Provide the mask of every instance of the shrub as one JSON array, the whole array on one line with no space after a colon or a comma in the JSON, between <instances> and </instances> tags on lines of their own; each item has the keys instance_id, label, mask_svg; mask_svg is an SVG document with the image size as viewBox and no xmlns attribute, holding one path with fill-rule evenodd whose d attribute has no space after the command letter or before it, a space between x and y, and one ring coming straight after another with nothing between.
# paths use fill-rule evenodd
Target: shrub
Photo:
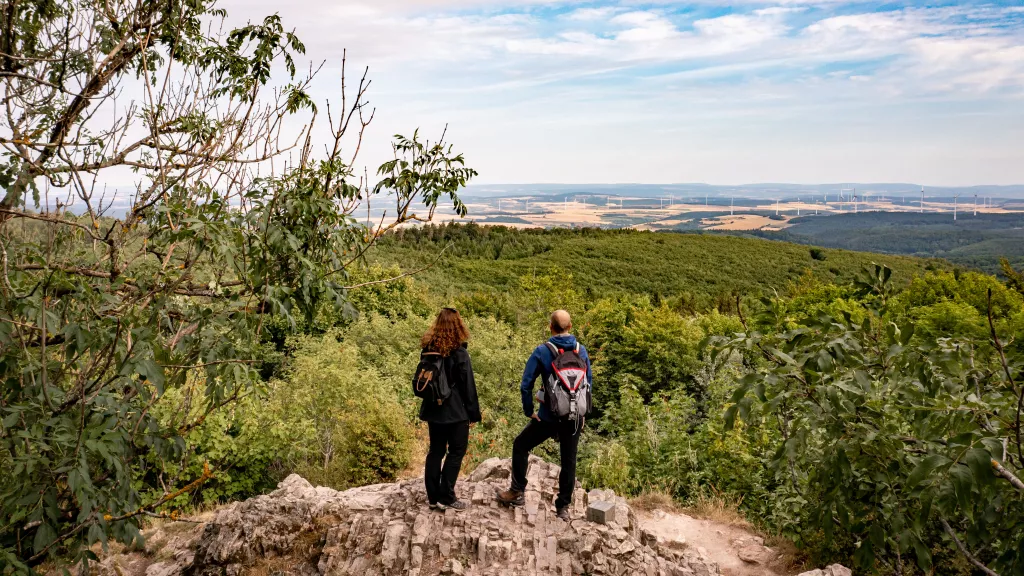
<instances>
[{"instance_id":1,"label":"shrub","mask_svg":"<svg viewBox=\"0 0 1024 576\"><path fill-rule=\"evenodd\" d=\"M608 440L589 445L585 460L584 473L584 478L587 487L599 487L613 490L619 494L631 494L631 473L628 450L622 444L615 440Z\"/></svg>"},{"instance_id":2,"label":"shrub","mask_svg":"<svg viewBox=\"0 0 1024 576\"><path fill-rule=\"evenodd\" d=\"M391 481L410 461L412 446L412 426L404 416L394 385L373 367L359 365L358 349L350 343L339 342L336 333L319 338L305 338L299 341L292 367L286 380L275 384L267 416L292 427L298 442L290 459L291 468L306 473L322 483L338 489L361 484Z\"/></svg>"}]
</instances>

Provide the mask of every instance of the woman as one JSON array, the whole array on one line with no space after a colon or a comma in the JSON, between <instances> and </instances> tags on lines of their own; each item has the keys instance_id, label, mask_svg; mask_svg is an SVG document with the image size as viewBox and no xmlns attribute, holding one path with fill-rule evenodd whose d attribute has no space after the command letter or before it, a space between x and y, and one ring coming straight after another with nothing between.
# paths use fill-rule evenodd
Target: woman
<instances>
[{"instance_id":1,"label":"woman","mask_svg":"<svg viewBox=\"0 0 1024 576\"><path fill-rule=\"evenodd\" d=\"M423 401L420 412L420 419L428 423L429 433L429 449L426 459L424 476L429 504L432 509L463 511L468 506L456 497L455 486L467 447L470 427L481 420L479 405L470 356L467 349L468 329L458 312L452 308L443 308L431 327L422 337L421 344L423 351L438 352L444 356L443 365L452 394L440 405L432 401Z\"/></svg>"}]
</instances>

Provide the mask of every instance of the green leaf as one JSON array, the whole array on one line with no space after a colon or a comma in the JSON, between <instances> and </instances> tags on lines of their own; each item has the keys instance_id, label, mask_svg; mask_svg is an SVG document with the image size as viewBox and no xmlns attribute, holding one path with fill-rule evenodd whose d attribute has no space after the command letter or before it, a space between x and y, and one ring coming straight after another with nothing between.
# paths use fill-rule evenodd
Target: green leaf
<instances>
[{"instance_id":1,"label":"green leaf","mask_svg":"<svg viewBox=\"0 0 1024 576\"><path fill-rule=\"evenodd\" d=\"M55 531L49 524L44 522L37 529L33 541L33 549L35 553L40 553L56 539L57 535Z\"/></svg>"},{"instance_id":2,"label":"green leaf","mask_svg":"<svg viewBox=\"0 0 1024 576\"><path fill-rule=\"evenodd\" d=\"M940 454L932 454L921 460L908 477L907 482L907 487L911 489L922 483L928 475L941 466L949 464L951 460L945 456Z\"/></svg>"},{"instance_id":3,"label":"green leaf","mask_svg":"<svg viewBox=\"0 0 1024 576\"><path fill-rule=\"evenodd\" d=\"M991 456L988 451L980 448L973 448L965 455L965 460L973 475L976 483L980 486L988 484L995 479L991 465Z\"/></svg>"},{"instance_id":4,"label":"green leaf","mask_svg":"<svg viewBox=\"0 0 1024 576\"><path fill-rule=\"evenodd\" d=\"M723 419L724 421L724 427L725 431L731 431L734 427L737 414L738 410L738 406L734 404L726 409Z\"/></svg>"},{"instance_id":5,"label":"green leaf","mask_svg":"<svg viewBox=\"0 0 1024 576\"><path fill-rule=\"evenodd\" d=\"M919 539L915 539L913 544L915 552L915 555L919 568L926 573L930 573L933 561L931 554L926 544Z\"/></svg>"},{"instance_id":6,"label":"green leaf","mask_svg":"<svg viewBox=\"0 0 1024 576\"><path fill-rule=\"evenodd\" d=\"M974 485L974 477L970 469L966 466L958 465L952 467L949 471L957 501L961 509L969 518L973 518L971 502L972 498L972 489Z\"/></svg>"}]
</instances>

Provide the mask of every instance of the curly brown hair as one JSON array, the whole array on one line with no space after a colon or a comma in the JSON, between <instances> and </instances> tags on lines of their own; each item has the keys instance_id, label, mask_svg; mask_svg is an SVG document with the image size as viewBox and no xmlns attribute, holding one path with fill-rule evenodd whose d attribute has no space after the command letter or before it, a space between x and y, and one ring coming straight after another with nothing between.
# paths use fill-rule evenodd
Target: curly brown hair
<instances>
[{"instance_id":1,"label":"curly brown hair","mask_svg":"<svg viewBox=\"0 0 1024 576\"><path fill-rule=\"evenodd\" d=\"M469 339L470 335L467 327L457 310L450 308L443 308L428 331L423 336L421 340L421 348L439 352L446 356L450 354Z\"/></svg>"}]
</instances>

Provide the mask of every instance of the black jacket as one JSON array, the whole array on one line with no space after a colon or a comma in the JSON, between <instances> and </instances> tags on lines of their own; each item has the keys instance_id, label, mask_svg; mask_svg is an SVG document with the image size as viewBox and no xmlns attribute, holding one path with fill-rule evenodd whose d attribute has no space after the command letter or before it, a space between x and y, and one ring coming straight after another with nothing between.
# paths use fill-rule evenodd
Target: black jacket
<instances>
[{"instance_id":1,"label":"black jacket","mask_svg":"<svg viewBox=\"0 0 1024 576\"><path fill-rule=\"evenodd\" d=\"M432 423L441 424L449 424L469 421L474 423L481 421L481 417L472 365L466 342L458 348L444 360L444 367L448 382L452 389L451 396L442 404L438 406L436 402L424 400L421 406L419 416L421 420Z\"/></svg>"}]
</instances>

